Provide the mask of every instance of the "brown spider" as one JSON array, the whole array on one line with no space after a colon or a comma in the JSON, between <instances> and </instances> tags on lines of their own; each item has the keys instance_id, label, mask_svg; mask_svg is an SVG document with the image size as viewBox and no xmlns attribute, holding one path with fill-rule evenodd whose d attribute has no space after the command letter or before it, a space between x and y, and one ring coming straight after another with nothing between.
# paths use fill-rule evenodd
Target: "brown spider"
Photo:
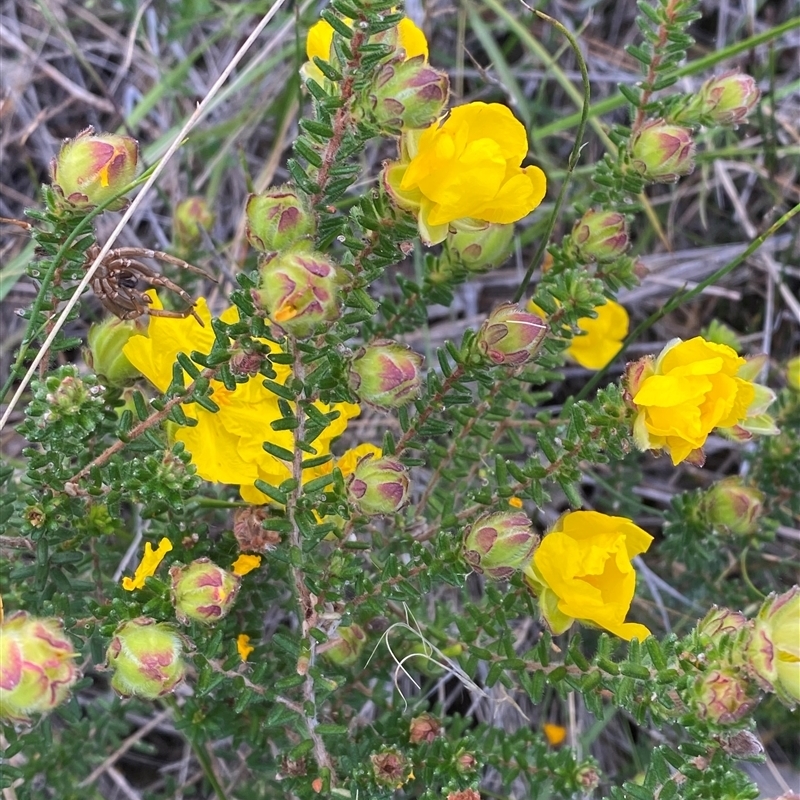
<instances>
[{"instance_id":1,"label":"brown spider","mask_svg":"<svg viewBox=\"0 0 800 800\"><path fill-rule=\"evenodd\" d=\"M184 318L191 314L200 324L204 324L195 310L195 303L187 292L175 283L138 260L143 257L175 265L214 280L212 276L201 269L164 252L136 247L121 247L109 251L100 264L90 282L92 290L106 309L124 321L134 319L147 313L153 316ZM155 309L151 307L151 298L137 287L140 278L152 286L162 287L179 295L189 306L182 310ZM87 250L86 259L87 266L91 265L100 252L100 246L94 245Z\"/></svg>"}]
</instances>

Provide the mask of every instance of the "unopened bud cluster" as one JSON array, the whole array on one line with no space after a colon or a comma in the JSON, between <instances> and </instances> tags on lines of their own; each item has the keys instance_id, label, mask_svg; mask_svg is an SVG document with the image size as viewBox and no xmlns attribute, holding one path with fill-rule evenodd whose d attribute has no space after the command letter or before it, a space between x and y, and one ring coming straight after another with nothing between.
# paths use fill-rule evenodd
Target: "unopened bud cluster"
<instances>
[{"instance_id":1,"label":"unopened bud cluster","mask_svg":"<svg viewBox=\"0 0 800 800\"><path fill-rule=\"evenodd\" d=\"M482 515L466 530L464 540L464 558L476 572L482 573L490 578L498 580L510 577L516 571L521 569L529 563L540 538L534 530L530 520L523 512L501 512Z\"/></svg>"},{"instance_id":2,"label":"unopened bud cluster","mask_svg":"<svg viewBox=\"0 0 800 800\"><path fill-rule=\"evenodd\" d=\"M510 303L501 305L492 312L479 329L476 339L476 346L479 353L492 364L515 367L528 363L535 357L548 331L548 326L538 315L522 310L516 304Z\"/></svg>"},{"instance_id":3,"label":"unopened bud cluster","mask_svg":"<svg viewBox=\"0 0 800 800\"><path fill-rule=\"evenodd\" d=\"M587 261L610 262L624 255L629 246L629 240L625 216L619 212L591 209L585 213L573 228L570 239L571 243L580 259Z\"/></svg>"},{"instance_id":4,"label":"unopened bud cluster","mask_svg":"<svg viewBox=\"0 0 800 800\"><path fill-rule=\"evenodd\" d=\"M173 566L169 571L171 582L171 596L178 620L183 623L193 620L205 624L213 624L227 615L234 603L241 581L240 577L219 567L206 557L184 566Z\"/></svg>"},{"instance_id":5,"label":"unopened bud cluster","mask_svg":"<svg viewBox=\"0 0 800 800\"><path fill-rule=\"evenodd\" d=\"M655 119L647 121L633 137L630 143L631 162L635 170L648 181L662 183L674 183L681 176L691 173L694 168L694 158L696 146L690 129L669 123L662 119Z\"/></svg>"},{"instance_id":6,"label":"unopened bud cluster","mask_svg":"<svg viewBox=\"0 0 800 800\"><path fill-rule=\"evenodd\" d=\"M720 533L744 536L755 534L758 530L761 516L764 512L765 494L737 476L732 476L716 482L704 496L701 505L701 510L708 524Z\"/></svg>"},{"instance_id":7,"label":"unopened bud cluster","mask_svg":"<svg viewBox=\"0 0 800 800\"><path fill-rule=\"evenodd\" d=\"M394 457L381 457L377 458L370 454L361 459L348 479L347 488L347 496L350 503L357 512L369 516L383 515L396 513L408 503L410 495L410 480L407 468Z\"/></svg>"},{"instance_id":8,"label":"unopened bud cluster","mask_svg":"<svg viewBox=\"0 0 800 800\"><path fill-rule=\"evenodd\" d=\"M380 408L391 409L405 405L418 397L421 386L423 357L405 345L391 340L382 339L375 341L357 353L350 367L350 386L362 401Z\"/></svg>"}]
</instances>

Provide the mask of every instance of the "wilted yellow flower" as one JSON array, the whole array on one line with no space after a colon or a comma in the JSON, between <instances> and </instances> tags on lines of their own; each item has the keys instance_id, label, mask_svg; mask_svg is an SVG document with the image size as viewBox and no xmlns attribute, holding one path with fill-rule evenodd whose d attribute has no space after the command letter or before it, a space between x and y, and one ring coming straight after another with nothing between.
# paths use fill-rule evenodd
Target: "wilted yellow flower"
<instances>
[{"instance_id":1,"label":"wilted yellow flower","mask_svg":"<svg viewBox=\"0 0 800 800\"><path fill-rule=\"evenodd\" d=\"M583 334L574 337L567 351L568 356L587 369L600 370L612 361L622 347L622 342L629 332L629 318L626 309L614 301L609 299L605 304L595 307L596 317L584 317L579 319L577 324Z\"/></svg>"},{"instance_id":2,"label":"wilted yellow flower","mask_svg":"<svg viewBox=\"0 0 800 800\"><path fill-rule=\"evenodd\" d=\"M240 554L232 566L231 569L234 574L239 576L243 576L256 569L260 566L262 559L260 555Z\"/></svg>"},{"instance_id":3,"label":"wilted yellow flower","mask_svg":"<svg viewBox=\"0 0 800 800\"><path fill-rule=\"evenodd\" d=\"M546 739L551 746L557 746L563 743L566 737L567 730L563 726L551 723L545 723L543 726L543 731Z\"/></svg>"},{"instance_id":4,"label":"wilted yellow flower","mask_svg":"<svg viewBox=\"0 0 800 800\"><path fill-rule=\"evenodd\" d=\"M643 624L624 622L635 592L636 575L631 559L649 548L653 538L627 518L612 516L593 511L577 511L564 514L541 542L524 574L525 580L538 597L541 614L555 634L563 633L576 620L593 624L627 640L635 637L642 640L651 634Z\"/></svg>"},{"instance_id":5,"label":"wilted yellow flower","mask_svg":"<svg viewBox=\"0 0 800 800\"><path fill-rule=\"evenodd\" d=\"M630 366L628 373L628 389L638 413L634 425L634 438L639 449L667 450L675 466L692 455L702 455L700 450L713 429L731 429L731 434L738 438L736 428L740 429L743 436L750 436L747 432L774 433L767 422L772 422L763 413L774 398L773 392L752 382L757 370L730 347L696 337L687 341L676 339L667 344L655 361L644 359ZM748 427L751 417L758 427Z\"/></svg>"},{"instance_id":6,"label":"wilted yellow flower","mask_svg":"<svg viewBox=\"0 0 800 800\"><path fill-rule=\"evenodd\" d=\"M130 591L141 588L145 585L146 578L153 576L165 555L173 549L172 544L168 538L164 537L160 542L157 549L154 551L150 542L145 543L145 551L140 563L135 572L134 578L124 577L122 581L122 585L125 590Z\"/></svg>"},{"instance_id":7,"label":"wilted yellow flower","mask_svg":"<svg viewBox=\"0 0 800 800\"><path fill-rule=\"evenodd\" d=\"M253 375L246 383L238 383L232 392L219 381L211 380L211 398L219 407L219 412L211 412L194 403L180 406L187 418L196 420L197 425L178 428L174 435L176 440L184 443L200 476L204 480L239 485L242 498L252 504L265 504L269 499L253 485L257 478L276 486L291 476L290 466L263 450L263 441L269 441L290 451L294 448L292 431L273 431L271 423L282 419L277 396L265 387L261 376ZM153 316L149 318L147 335L132 336L122 350L130 362L163 393L172 381L173 367L178 353L210 352L215 339L211 323L211 315L204 298L200 298L194 308L204 323L204 328L192 317L181 319ZM316 403L317 408L325 414L335 410L340 414L313 443L318 455L328 454L332 440L345 430L348 420L361 412L357 405L345 403L334 406ZM329 472L333 466L329 463L304 472L304 479L309 480ZM287 365L273 365L276 372L275 382L283 384L292 373ZM238 320L238 310L234 307L223 313L219 319L230 323ZM280 352L278 345L263 341L274 352ZM153 308L163 307L153 292Z\"/></svg>"},{"instance_id":8,"label":"wilted yellow flower","mask_svg":"<svg viewBox=\"0 0 800 800\"><path fill-rule=\"evenodd\" d=\"M388 164L383 173L383 183L393 200L401 207L413 212L417 217L421 237L428 245L444 241L451 221L467 218L496 223L512 223L524 217L542 202L546 189L546 177L537 166L520 167L529 150L525 128L505 105L474 102L453 109L448 117L421 131L412 129L402 136L400 161Z\"/></svg>"},{"instance_id":9,"label":"wilted yellow flower","mask_svg":"<svg viewBox=\"0 0 800 800\"><path fill-rule=\"evenodd\" d=\"M306 42L306 51L308 62L302 66L302 74L305 79L312 79L321 84L326 79L314 62L312 58L317 57L325 61L330 61L334 30L326 20L320 20L309 29ZM410 18L403 18L396 27L396 41L397 47L403 50L405 61L420 55L427 60L428 56L428 44L424 34ZM379 41L391 42L392 37L389 32L384 32L377 37ZM349 25L352 21L346 18L345 22Z\"/></svg>"},{"instance_id":10,"label":"wilted yellow flower","mask_svg":"<svg viewBox=\"0 0 800 800\"><path fill-rule=\"evenodd\" d=\"M249 656L255 648L249 644L250 640L250 636L246 634L242 633L237 636L237 650L242 661L246 662Z\"/></svg>"}]
</instances>

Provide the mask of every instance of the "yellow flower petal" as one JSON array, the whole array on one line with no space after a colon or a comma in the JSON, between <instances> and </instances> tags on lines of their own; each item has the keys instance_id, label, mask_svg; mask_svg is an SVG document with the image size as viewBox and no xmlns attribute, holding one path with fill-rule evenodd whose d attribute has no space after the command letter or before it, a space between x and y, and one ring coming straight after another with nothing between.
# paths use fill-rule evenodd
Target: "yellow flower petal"
<instances>
[{"instance_id":1,"label":"yellow flower petal","mask_svg":"<svg viewBox=\"0 0 800 800\"><path fill-rule=\"evenodd\" d=\"M154 551L150 542L145 543L145 550L140 563L135 572L134 578L124 577L122 581L122 585L125 590L130 591L141 588L145 585L146 578L153 576L161 562L167 553L171 551L173 547L169 539L165 537L160 542L157 549Z\"/></svg>"},{"instance_id":2,"label":"yellow flower petal","mask_svg":"<svg viewBox=\"0 0 800 800\"><path fill-rule=\"evenodd\" d=\"M551 723L545 723L543 726L543 731L548 742L552 746L557 746L563 743L566 737L567 731L565 727Z\"/></svg>"},{"instance_id":3,"label":"yellow flower petal","mask_svg":"<svg viewBox=\"0 0 800 800\"><path fill-rule=\"evenodd\" d=\"M260 555L244 554L240 554L232 566L232 572L236 575L243 576L256 569L261 565L262 558Z\"/></svg>"},{"instance_id":4,"label":"yellow flower petal","mask_svg":"<svg viewBox=\"0 0 800 800\"><path fill-rule=\"evenodd\" d=\"M624 339L628 335L629 321L628 314L624 307L612 300L608 300L605 304L595 308L596 318L586 317L579 319L578 326L584 334L574 337L567 351L568 355L583 367L598 370L610 363L620 350Z\"/></svg>"},{"instance_id":5,"label":"yellow flower petal","mask_svg":"<svg viewBox=\"0 0 800 800\"><path fill-rule=\"evenodd\" d=\"M246 634L242 633L237 636L237 650L242 661L247 662L249 655L253 652L255 648L249 644L250 640L250 636Z\"/></svg>"},{"instance_id":6,"label":"yellow flower petal","mask_svg":"<svg viewBox=\"0 0 800 800\"><path fill-rule=\"evenodd\" d=\"M372 455L376 458L382 457L382 452L380 448L369 443L363 443L345 452L337 461L337 465L345 478L354 471L357 464L361 459L368 455Z\"/></svg>"}]
</instances>

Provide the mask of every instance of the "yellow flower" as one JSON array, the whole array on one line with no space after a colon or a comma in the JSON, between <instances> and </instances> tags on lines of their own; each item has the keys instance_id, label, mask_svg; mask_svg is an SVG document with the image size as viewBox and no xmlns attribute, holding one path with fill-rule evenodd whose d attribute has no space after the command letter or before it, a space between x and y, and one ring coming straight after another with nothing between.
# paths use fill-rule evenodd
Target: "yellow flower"
<instances>
[{"instance_id":1,"label":"yellow flower","mask_svg":"<svg viewBox=\"0 0 800 800\"><path fill-rule=\"evenodd\" d=\"M201 478L208 481L239 485L242 499L253 504L265 504L269 499L253 485L258 478L271 485L278 485L291 476L290 465L263 450L263 441L269 441L290 451L295 447L292 431L274 431L270 424L282 418L277 396L263 385L263 377L256 375L230 391L219 381L211 380L211 398L220 408L215 414L194 403L181 405L184 415L198 423L192 427L179 427L175 433L175 439L184 443ZM172 381L173 365L179 352L187 354L194 350L209 353L215 339L211 323L211 315L204 298L199 298L195 310L204 323L204 328L192 317L181 319L150 316L147 335L132 336L122 350L133 365L163 393ZM316 407L325 414L336 410L340 416L313 442L318 456L330 453L330 442L345 430L348 420L360 413L359 406L345 403L332 406L316 403ZM332 463L304 471L304 480L309 480L331 471ZM292 375L287 365L273 365L276 372L275 382L282 384ZM238 311L231 307L219 317L226 322L238 322ZM274 352L281 352L276 344L262 340ZM153 308L163 307L153 292Z\"/></svg>"},{"instance_id":2,"label":"yellow flower","mask_svg":"<svg viewBox=\"0 0 800 800\"><path fill-rule=\"evenodd\" d=\"M521 499L513 496L508 499L509 505L515 509L519 509L523 508L524 503Z\"/></svg>"},{"instance_id":3,"label":"yellow flower","mask_svg":"<svg viewBox=\"0 0 800 800\"><path fill-rule=\"evenodd\" d=\"M254 646L250 645L250 636L246 634L242 633L237 636L237 650L242 661L245 662L248 660L249 656L254 650Z\"/></svg>"},{"instance_id":4,"label":"yellow flower","mask_svg":"<svg viewBox=\"0 0 800 800\"><path fill-rule=\"evenodd\" d=\"M416 214L421 236L429 244L439 243L447 236L449 222L466 218L495 223L512 223L524 217L542 202L546 189L546 177L537 166L520 167L529 149L524 127L505 105L474 102L453 109L448 117L421 131L409 131L403 136L400 161L388 164L383 175L384 186L397 204Z\"/></svg>"},{"instance_id":5,"label":"yellow flower","mask_svg":"<svg viewBox=\"0 0 800 800\"><path fill-rule=\"evenodd\" d=\"M348 450L337 460L336 464L341 471L344 477L348 476L354 471L357 464L361 459L368 455L372 455L376 458L382 458L382 452L380 448L370 443L362 443L353 448Z\"/></svg>"},{"instance_id":6,"label":"yellow flower","mask_svg":"<svg viewBox=\"0 0 800 800\"><path fill-rule=\"evenodd\" d=\"M629 317L624 307L612 300L608 300L605 304L594 308L597 317L583 317L578 320L578 326L584 333L573 338L570 346L567 351L568 356L585 368L596 370L602 369L613 360L622 347L622 342L627 335L629 327Z\"/></svg>"},{"instance_id":7,"label":"yellow flower","mask_svg":"<svg viewBox=\"0 0 800 800\"><path fill-rule=\"evenodd\" d=\"M240 554L232 566L232 572L236 575L243 576L256 569L260 566L262 559L260 555Z\"/></svg>"},{"instance_id":8,"label":"yellow flower","mask_svg":"<svg viewBox=\"0 0 800 800\"><path fill-rule=\"evenodd\" d=\"M702 457L701 448L714 428L733 429L744 424L750 416L763 421L763 412L775 396L771 391L753 384L753 368L730 347L697 337L687 341L676 339L668 343L656 360L645 359L630 366L628 376L629 390L638 413L634 425L634 438L639 449L665 449L675 465L690 457ZM761 428L760 433L772 432Z\"/></svg>"},{"instance_id":9,"label":"yellow flower","mask_svg":"<svg viewBox=\"0 0 800 800\"><path fill-rule=\"evenodd\" d=\"M565 727L551 723L545 723L543 726L543 731L548 743L552 746L557 746L563 743L566 737L567 731Z\"/></svg>"},{"instance_id":10,"label":"yellow flower","mask_svg":"<svg viewBox=\"0 0 800 800\"><path fill-rule=\"evenodd\" d=\"M306 42L306 51L308 62L303 65L301 72L306 80L312 79L321 85L325 79L324 76L312 59L317 57L324 61L330 61L334 30L326 20L320 20L309 29ZM391 30L396 31L397 40L397 46L404 51L404 59L408 60L421 55L427 60L428 56L428 44L424 34L410 18L403 18L398 24L396 28L382 33L373 38L382 43L391 43ZM353 22L346 18L345 22L349 25Z\"/></svg>"},{"instance_id":11,"label":"yellow flower","mask_svg":"<svg viewBox=\"0 0 800 800\"><path fill-rule=\"evenodd\" d=\"M651 634L643 624L624 622L635 592L636 574L630 559L649 548L653 538L627 518L607 515L592 511L575 511L563 515L535 551L530 566L525 570L524 579L538 597L540 610L549 627L557 634L563 633L576 620L593 624L627 640L635 637L642 640Z\"/></svg>"},{"instance_id":12,"label":"yellow flower","mask_svg":"<svg viewBox=\"0 0 800 800\"><path fill-rule=\"evenodd\" d=\"M135 572L134 578L124 577L122 581L122 585L125 590L130 591L141 588L145 585L146 578L153 576L161 562L167 553L171 551L173 547L169 539L165 537L160 542L157 549L154 551L150 542L146 542L144 554L140 563Z\"/></svg>"}]
</instances>

